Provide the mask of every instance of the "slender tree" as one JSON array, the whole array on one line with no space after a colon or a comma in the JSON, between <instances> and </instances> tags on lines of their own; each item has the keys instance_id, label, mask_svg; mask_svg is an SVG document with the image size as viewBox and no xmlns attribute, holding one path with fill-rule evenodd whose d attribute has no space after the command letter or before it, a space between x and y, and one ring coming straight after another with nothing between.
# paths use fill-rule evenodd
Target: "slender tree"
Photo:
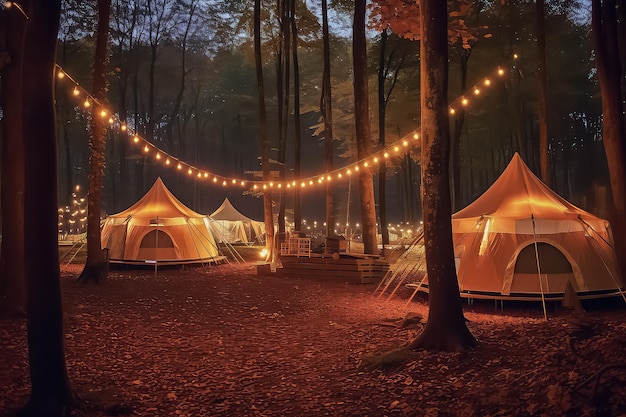
<instances>
[{"instance_id":1,"label":"slender tree","mask_svg":"<svg viewBox=\"0 0 626 417\"><path fill-rule=\"evenodd\" d=\"M261 153L262 174L264 183L270 183L269 152L269 140L267 130L267 120L265 104L265 92L263 76L263 71L261 51L261 0L255 0L254 7L254 47L256 71L258 100L259 120L259 133ZM268 251L267 260L273 260L274 256L274 232L271 189L267 188L263 193L264 220L266 235L266 247Z\"/></svg>"},{"instance_id":2,"label":"slender tree","mask_svg":"<svg viewBox=\"0 0 626 417\"><path fill-rule=\"evenodd\" d=\"M65 362L63 321L57 239L57 180L56 135L53 86L57 35L59 27L61 0L33 0L28 12L30 19L26 29L23 53L23 79L29 81L23 83L23 122L24 148L28 156L26 160L24 211L25 215L25 252L37 258L26 262L28 320L27 325L31 386L30 399L23 411L23 415L42 417L63 417L74 404Z\"/></svg>"},{"instance_id":3,"label":"slender tree","mask_svg":"<svg viewBox=\"0 0 626 417\"><path fill-rule=\"evenodd\" d=\"M292 48L294 95L294 127L295 131L294 152L294 176L300 179L301 171L301 144L302 140L300 106L300 71L298 57L298 36L297 25L295 17L296 1L290 0L291 2L289 18L292 36ZM300 231L302 226L302 219L300 197L300 191L299 187L294 187L294 230Z\"/></svg>"},{"instance_id":4,"label":"slender tree","mask_svg":"<svg viewBox=\"0 0 626 417\"><path fill-rule=\"evenodd\" d=\"M108 60L108 38L111 0L98 0L98 21L96 37L96 46L94 58L93 81L93 95L97 102L92 107L90 132L89 187L87 199L88 204L87 221L87 257L85 266L79 278L81 282L92 281L97 282L106 276L107 271L104 253L101 247L100 215L102 204L102 192L104 180L106 133L108 120L111 116L105 104L107 92L106 68Z\"/></svg>"},{"instance_id":5,"label":"slender tree","mask_svg":"<svg viewBox=\"0 0 626 417\"><path fill-rule=\"evenodd\" d=\"M546 185L552 186L552 171L550 161L550 152L548 132L548 117L547 88L546 38L545 23L545 0L535 0L536 10L537 45L538 63L537 67L538 85L539 135L540 142L539 146L541 178Z\"/></svg>"},{"instance_id":6,"label":"slender tree","mask_svg":"<svg viewBox=\"0 0 626 417\"><path fill-rule=\"evenodd\" d=\"M366 0L355 0L353 31L353 61L354 83L355 119L356 129L357 151L359 160L364 159L371 154L371 141L369 111L367 63L365 27L365 18ZM363 235L364 253L372 254L377 253L375 202L372 171L370 167L363 166L359 173L359 177L361 212L361 220Z\"/></svg>"},{"instance_id":7,"label":"slender tree","mask_svg":"<svg viewBox=\"0 0 626 417\"><path fill-rule=\"evenodd\" d=\"M333 131L332 108L331 74L330 61L330 42L327 0L322 0L322 25L323 47L323 63L322 90L320 104L321 112L324 122L325 171L329 172L333 170ZM335 216L334 213L334 195L332 182L327 181L325 188L325 207L326 235L334 235Z\"/></svg>"},{"instance_id":8,"label":"slender tree","mask_svg":"<svg viewBox=\"0 0 626 417\"><path fill-rule=\"evenodd\" d=\"M0 254L0 316L12 316L26 314L26 291L24 265L24 156L22 128L22 45L27 19L16 9L6 18L5 35L5 50L0 58L0 73L2 77L2 88L0 92L0 106L4 111L2 123L2 167L0 188L2 221L2 236ZM20 3L24 9L28 9L28 1Z\"/></svg>"},{"instance_id":9,"label":"slender tree","mask_svg":"<svg viewBox=\"0 0 626 417\"><path fill-rule=\"evenodd\" d=\"M422 333L408 346L413 349L424 349L458 351L474 346L476 342L467 327L464 318L454 262L451 219L451 207L449 183L449 167L450 135L447 102L448 73L447 10L446 2L438 0L422 0L420 9L421 45L421 136L422 140L421 155L422 200L424 224L424 237L429 289L429 313L427 323Z\"/></svg>"}]
</instances>

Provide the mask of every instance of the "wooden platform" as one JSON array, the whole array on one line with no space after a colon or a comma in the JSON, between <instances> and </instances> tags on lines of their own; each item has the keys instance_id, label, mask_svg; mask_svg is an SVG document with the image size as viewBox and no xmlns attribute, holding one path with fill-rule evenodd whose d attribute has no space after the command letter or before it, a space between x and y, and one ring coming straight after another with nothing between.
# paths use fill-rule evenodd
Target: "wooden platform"
<instances>
[{"instance_id":1,"label":"wooden platform","mask_svg":"<svg viewBox=\"0 0 626 417\"><path fill-rule=\"evenodd\" d=\"M389 264L385 259L373 255L351 254L342 254L334 259L331 255L321 256L312 253L310 257L286 256L281 256L282 269L277 266L275 274L279 275L313 279L317 280L352 283L378 283L389 269Z\"/></svg>"}]
</instances>

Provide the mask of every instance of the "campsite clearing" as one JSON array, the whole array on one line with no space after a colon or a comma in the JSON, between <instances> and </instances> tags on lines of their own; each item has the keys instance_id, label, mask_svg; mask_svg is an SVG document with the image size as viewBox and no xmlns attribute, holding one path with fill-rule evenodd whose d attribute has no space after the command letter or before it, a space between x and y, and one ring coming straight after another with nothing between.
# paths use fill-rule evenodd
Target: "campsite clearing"
<instances>
[{"instance_id":1,"label":"campsite clearing","mask_svg":"<svg viewBox=\"0 0 626 417\"><path fill-rule=\"evenodd\" d=\"M75 284L81 265L64 266L62 284L66 321L66 345L68 370L74 388L87 399L104 405L105 409L92 415L167 416L474 416L504 415L511 416L626 416L626 369L610 365L623 365L626 340L626 307L622 304L589 312L580 319L567 311L550 309L546 322L539 304L527 304L495 312L493 301L478 302L465 308L469 328L479 341L479 347L465 354L416 352L400 367L371 370L361 366L366 355L385 352L402 346L418 334L425 321L407 321L403 327L397 326L408 311L402 309L408 290L388 302L371 296L375 285L350 285L278 276L257 276L253 265L219 265L206 268L163 269L155 276L152 270L112 270L108 279L97 286ZM0 321L0 416L27 402L29 391L25 320ZM428 312L423 293L409 310L425 318ZM597 372L603 372L594 393Z\"/></svg>"}]
</instances>

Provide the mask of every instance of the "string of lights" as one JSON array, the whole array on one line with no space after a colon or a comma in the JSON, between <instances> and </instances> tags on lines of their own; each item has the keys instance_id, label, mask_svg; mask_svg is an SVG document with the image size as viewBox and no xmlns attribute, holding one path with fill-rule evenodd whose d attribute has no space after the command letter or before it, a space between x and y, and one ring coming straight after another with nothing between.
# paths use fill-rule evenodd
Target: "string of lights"
<instances>
[{"instance_id":1,"label":"string of lights","mask_svg":"<svg viewBox=\"0 0 626 417\"><path fill-rule=\"evenodd\" d=\"M87 91L58 64L56 70L58 80L68 80L73 84L72 95L78 100L82 100L82 107L84 111L91 111L92 106L98 106L100 116L108 121L110 127L126 133L133 144L137 146L146 157L151 157L156 162L186 174L190 177L205 180L216 185L237 187L256 190L277 189L304 188L346 178L358 173L362 169L369 169L390 158L400 155L414 144L419 142L419 128L406 135L400 139L362 159L341 168L311 176L281 181L267 181L224 176L207 169L198 167L168 153L141 136L129 126L121 121L116 114L103 103L101 103ZM493 76L484 77L466 91L470 94L459 96L449 104L449 113L453 116L460 108L467 108L470 104L471 99L479 97L484 89L491 87L493 78L502 78L506 73L503 67L498 67ZM517 53L512 59L518 60Z\"/></svg>"}]
</instances>

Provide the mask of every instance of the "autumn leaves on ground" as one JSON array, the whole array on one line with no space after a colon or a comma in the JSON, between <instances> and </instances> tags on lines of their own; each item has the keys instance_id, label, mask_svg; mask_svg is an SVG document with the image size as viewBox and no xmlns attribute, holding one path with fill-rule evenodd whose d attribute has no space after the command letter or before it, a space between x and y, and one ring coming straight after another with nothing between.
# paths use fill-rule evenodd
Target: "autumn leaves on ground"
<instances>
[{"instance_id":1,"label":"autumn leaves on ground","mask_svg":"<svg viewBox=\"0 0 626 417\"><path fill-rule=\"evenodd\" d=\"M610 308L595 308L581 317L551 305L546 322L541 309L515 306L497 312L492 301L466 306L467 325L480 342L477 348L464 354L413 352L399 364L370 368L377 355L404 346L421 331L428 309L423 296L404 309L407 292L389 301L372 297L373 287L258 275L253 264L162 270L112 270L108 279L97 286L75 284L81 266L64 266L62 282L66 323L66 355L72 387L89 403L97 405L91 415L168 416L514 416L626 416L625 306L616 303ZM9 415L28 400L29 385L25 321L0 321L0 414ZM409 312L418 314L422 319L397 325Z\"/></svg>"}]
</instances>

